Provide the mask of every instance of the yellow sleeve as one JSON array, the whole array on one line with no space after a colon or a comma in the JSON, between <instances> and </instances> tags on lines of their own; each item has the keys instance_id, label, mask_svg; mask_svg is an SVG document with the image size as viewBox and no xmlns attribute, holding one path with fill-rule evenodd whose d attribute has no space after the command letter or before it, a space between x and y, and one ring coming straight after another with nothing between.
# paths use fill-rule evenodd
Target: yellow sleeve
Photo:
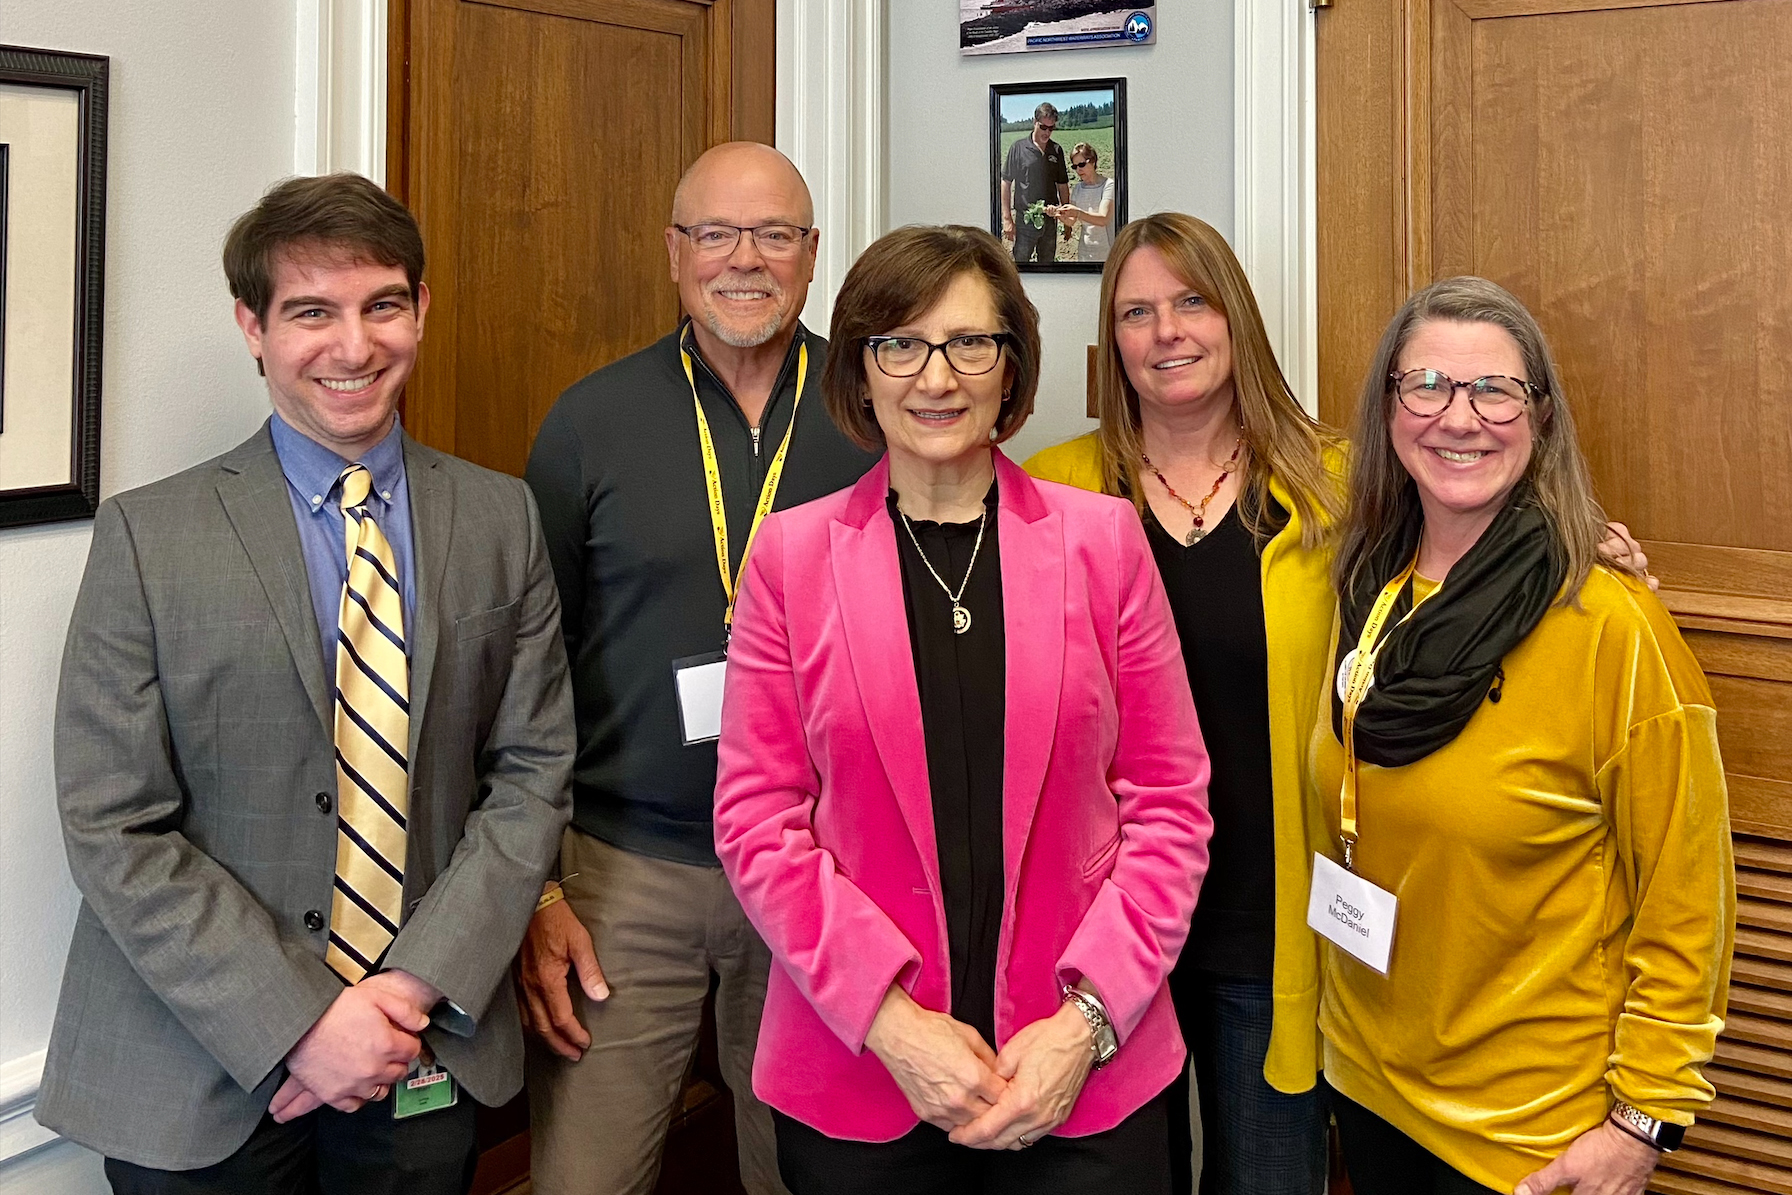
<instances>
[{"instance_id":1,"label":"yellow sleeve","mask_svg":"<svg viewBox=\"0 0 1792 1195\"><path fill-rule=\"evenodd\" d=\"M1095 433L1090 433L1040 451L1027 459L1023 466L1026 472L1037 479L1056 482L1095 492L1102 492L1102 479L1100 449Z\"/></svg>"},{"instance_id":2,"label":"yellow sleeve","mask_svg":"<svg viewBox=\"0 0 1792 1195\"><path fill-rule=\"evenodd\" d=\"M1627 985L1606 1077L1613 1095L1660 1119L1685 1124L1716 1094L1702 1074L1723 1024L1734 935L1735 889L1725 781L1708 689L1672 624L1644 616L1608 627L1623 644L1602 644L1599 689L1629 711L1622 739L1597 776L1601 798L1613 824L1631 916L1622 949ZM1632 593L1637 606L1656 599Z\"/></svg>"}]
</instances>

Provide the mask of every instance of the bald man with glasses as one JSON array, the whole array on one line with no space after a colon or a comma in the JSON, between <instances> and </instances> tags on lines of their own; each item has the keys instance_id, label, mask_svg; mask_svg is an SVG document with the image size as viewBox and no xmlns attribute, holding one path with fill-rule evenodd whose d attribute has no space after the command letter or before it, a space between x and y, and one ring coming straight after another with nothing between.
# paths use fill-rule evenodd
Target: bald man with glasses
<instances>
[{"instance_id":1,"label":"bald man with glasses","mask_svg":"<svg viewBox=\"0 0 1792 1195\"><path fill-rule=\"evenodd\" d=\"M535 1192L646 1195L657 1181L663 1144L698 1040L702 1008L713 982L721 1068L734 1100L743 1183L753 1195L781 1193L770 1112L752 1094L751 1071L771 957L740 909L715 855L712 824L720 688L733 590L760 510L791 507L853 484L874 462L833 427L818 393L828 343L800 324L819 239L808 187L786 157L766 145L733 142L700 156L678 186L664 241L684 314L677 327L656 343L585 378L564 393L541 425L526 474L538 502L561 599L578 728L573 823L522 950L520 985L525 1024L537 1038L529 1069Z\"/></svg>"}]
</instances>

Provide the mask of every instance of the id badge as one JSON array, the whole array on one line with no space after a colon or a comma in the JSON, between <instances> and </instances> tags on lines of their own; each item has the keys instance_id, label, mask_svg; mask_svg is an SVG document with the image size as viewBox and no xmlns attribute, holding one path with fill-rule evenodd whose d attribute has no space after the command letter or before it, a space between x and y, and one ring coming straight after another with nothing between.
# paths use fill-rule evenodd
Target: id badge
<instances>
[{"instance_id":1,"label":"id badge","mask_svg":"<svg viewBox=\"0 0 1792 1195\"><path fill-rule=\"evenodd\" d=\"M1315 854L1307 921L1309 927L1383 976L1387 975L1397 911L1397 897L1349 871L1319 852Z\"/></svg>"},{"instance_id":2,"label":"id badge","mask_svg":"<svg viewBox=\"0 0 1792 1195\"><path fill-rule=\"evenodd\" d=\"M718 740L721 728L721 710L727 659L726 652L715 652L673 660L674 678L678 702L683 746Z\"/></svg>"},{"instance_id":3,"label":"id badge","mask_svg":"<svg viewBox=\"0 0 1792 1195\"><path fill-rule=\"evenodd\" d=\"M396 1121L452 1107L458 1103L458 1086L449 1073L428 1053L412 1064L411 1070L393 1091L392 1114Z\"/></svg>"}]
</instances>

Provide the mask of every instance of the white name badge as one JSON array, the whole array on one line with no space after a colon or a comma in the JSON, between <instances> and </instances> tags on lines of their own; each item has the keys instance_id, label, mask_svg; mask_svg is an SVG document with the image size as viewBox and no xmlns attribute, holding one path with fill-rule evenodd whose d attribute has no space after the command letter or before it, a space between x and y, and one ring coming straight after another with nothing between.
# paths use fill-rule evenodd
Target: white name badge
<instances>
[{"instance_id":1,"label":"white name badge","mask_svg":"<svg viewBox=\"0 0 1792 1195\"><path fill-rule=\"evenodd\" d=\"M1309 927L1382 975L1387 974L1397 912L1397 897L1349 871L1322 854L1315 854L1307 920Z\"/></svg>"},{"instance_id":2,"label":"white name badge","mask_svg":"<svg viewBox=\"0 0 1792 1195\"><path fill-rule=\"evenodd\" d=\"M678 701L683 745L690 745L718 740L721 728L721 714L726 667L726 652L716 652L673 660L674 677Z\"/></svg>"}]
</instances>

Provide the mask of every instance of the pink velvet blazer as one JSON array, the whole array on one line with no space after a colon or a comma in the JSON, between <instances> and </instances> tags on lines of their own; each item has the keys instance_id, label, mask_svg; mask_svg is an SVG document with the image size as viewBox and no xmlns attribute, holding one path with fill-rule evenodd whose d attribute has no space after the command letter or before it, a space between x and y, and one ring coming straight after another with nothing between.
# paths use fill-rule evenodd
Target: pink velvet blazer
<instances>
[{"instance_id":1,"label":"pink velvet blazer","mask_svg":"<svg viewBox=\"0 0 1792 1195\"><path fill-rule=\"evenodd\" d=\"M718 853L737 894L774 956L754 1070L754 1091L770 1105L834 1138L887 1142L918 1124L903 1094L864 1040L889 984L898 981L923 1008L950 1011L949 954L919 703L894 528L886 507L888 458L852 488L769 517L760 530L741 586L726 679L714 824ZM1169 1084L1185 1055L1165 980L1185 940L1207 857L1209 767L1170 610L1138 517L1125 501L1031 478L996 450L1005 635L1004 898L994 994L997 1043L1060 1007L1062 986L1087 976L1107 1005L1122 1046L1113 1062L1091 1075L1062 1134L1076 1136L1110 1129Z\"/></svg>"}]
</instances>

